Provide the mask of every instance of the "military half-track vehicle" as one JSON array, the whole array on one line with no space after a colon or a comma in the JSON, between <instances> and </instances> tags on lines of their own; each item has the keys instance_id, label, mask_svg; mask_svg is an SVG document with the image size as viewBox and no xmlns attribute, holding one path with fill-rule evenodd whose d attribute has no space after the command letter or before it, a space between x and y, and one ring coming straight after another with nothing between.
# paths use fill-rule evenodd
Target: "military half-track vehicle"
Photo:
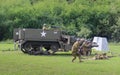
<instances>
[{"instance_id":1,"label":"military half-track vehicle","mask_svg":"<svg viewBox=\"0 0 120 75\"><path fill-rule=\"evenodd\" d=\"M56 29L48 30L36 29L32 29L16 28L18 29L14 29L13 35L14 41L20 49L23 52L29 54L34 54L32 55L41 54L53 54L58 51L62 51L66 52L70 50L71 50L71 48L76 39L74 36L65 35L61 30Z\"/></svg>"}]
</instances>

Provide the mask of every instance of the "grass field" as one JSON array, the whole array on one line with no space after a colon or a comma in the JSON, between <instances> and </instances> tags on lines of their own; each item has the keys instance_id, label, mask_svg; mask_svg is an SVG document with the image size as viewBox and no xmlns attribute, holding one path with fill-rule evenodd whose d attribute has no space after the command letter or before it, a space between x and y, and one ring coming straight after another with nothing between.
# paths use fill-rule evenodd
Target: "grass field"
<instances>
[{"instance_id":1,"label":"grass field","mask_svg":"<svg viewBox=\"0 0 120 75\"><path fill-rule=\"evenodd\" d=\"M81 59L85 62L80 63L79 64L78 59L73 63L71 62L72 56L71 57L70 52L65 55L65 53L63 54L50 55L46 56L43 55L39 56L29 55L25 54L18 50L16 51L12 50L14 49L13 44L9 43L11 44L0 43L0 75L120 75L120 65L119 67L120 61L120 55L119 57L120 51L120 45L118 44L109 44L109 47L111 51L115 57L113 57L108 60L91 60Z\"/></svg>"}]
</instances>

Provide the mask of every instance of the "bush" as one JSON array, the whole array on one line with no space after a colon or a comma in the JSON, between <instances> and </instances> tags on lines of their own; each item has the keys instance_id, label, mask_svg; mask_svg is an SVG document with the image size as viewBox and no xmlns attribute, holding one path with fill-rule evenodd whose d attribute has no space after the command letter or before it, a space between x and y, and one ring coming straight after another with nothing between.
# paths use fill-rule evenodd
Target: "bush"
<instances>
[{"instance_id":1,"label":"bush","mask_svg":"<svg viewBox=\"0 0 120 75\"><path fill-rule=\"evenodd\" d=\"M119 30L119 22L118 18L120 14L119 13L120 5L119 0L115 0L113 3L113 0L106 0L102 1L98 0L59 0L5 0L1 0L0 5L1 9L0 7L0 36L0 40L7 39L11 39L13 35L13 29L16 28L42 28L42 25L45 23L49 25L54 25L64 27L70 35L77 35L83 37L87 37L85 38L96 36L102 36L106 37L111 40L112 39L116 41L120 41L120 39L114 37L119 37L119 33L117 33ZM6 29L8 30L5 30ZM114 34L111 34L112 33Z\"/></svg>"}]
</instances>

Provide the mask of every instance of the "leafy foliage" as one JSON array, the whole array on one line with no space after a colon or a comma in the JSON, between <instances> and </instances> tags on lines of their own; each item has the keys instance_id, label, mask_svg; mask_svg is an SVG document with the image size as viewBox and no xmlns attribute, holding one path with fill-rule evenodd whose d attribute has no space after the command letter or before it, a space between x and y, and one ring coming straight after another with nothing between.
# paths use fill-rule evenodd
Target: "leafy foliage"
<instances>
[{"instance_id":1,"label":"leafy foliage","mask_svg":"<svg viewBox=\"0 0 120 75\"><path fill-rule=\"evenodd\" d=\"M86 0L88 1L84 0L0 0L0 36L0 40L13 38L12 37L13 29L16 28L42 28L42 25L45 23L49 25L52 25L61 26L67 30L68 34L72 35L76 35L81 37L90 38L94 36L99 36L106 37L111 40L118 41L120 41L120 39L115 37L119 37L119 27L120 9L120 1L118 0Z\"/></svg>"}]
</instances>

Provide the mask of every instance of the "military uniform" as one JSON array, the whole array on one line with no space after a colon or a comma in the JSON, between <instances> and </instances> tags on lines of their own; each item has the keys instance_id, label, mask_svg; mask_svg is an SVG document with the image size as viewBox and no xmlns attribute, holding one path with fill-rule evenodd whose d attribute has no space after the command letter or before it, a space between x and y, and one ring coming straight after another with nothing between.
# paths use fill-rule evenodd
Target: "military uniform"
<instances>
[{"instance_id":1,"label":"military uniform","mask_svg":"<svg viewBox=\"0 0 120 75\"><path fill-rule=\"evenodd\" d=\"M88 52L91 51L91 44L93 44L87 41L86 41L82 44L81 49L81 54L86 55L88 55Z\"/></svg>"},{"instance_id":2,"label":"military uniform","mask_svg":"<svg viewBox=\"0 0 120 75\"><path fill-rule=\"evenodd\" d=\"M82 44L80 53L83 55L87 55L91 54L92 50L90 49L93 47L98 47L98 45L94 42L88 41L86 41Z\"/></svg>"},{"instance_id":3,"label":"military uniform","mask_svg":"<svg viewBox=\"0 0 120 75\"><path fill-rule=\"evenodd\" d=\"M82 39L83 40L78 40L73 44L72 49L72 55L74 58L73 57L72 61L73 63L77 56L78 56L80 63L81 61L81 55L78 51L84 40Z\"/></svg>"},{"instance_id":4,"label":"military uniform","mask_svg":"<svg viewBox=\"0 0 120 75\"><path fill-rule=\"evenodd\" d=\"M96 54L95 56L95 60L104 59L108 59L108 57L106 53L101 53L103 54Z\"/></svg>"},{"instance_id":5,"label":"military uniform","mask_svg":"<svg viewBox=\"0 0 120 75\"><path fill-rule=\"evenodd\" d=\"M43 26L42 30L43 28L43 30L47 30L47 27Z\"/></svg>"},{"instance_id":6,"label":"military uniform","mask_svg":"<svg viewBox=\"0 0 120 75\"><path fill-rule=\"evenodd\" d=\"M46 24L44 24L42 28L43 30L47 30L48 29Z\"/></svg>"}]
</instances>

